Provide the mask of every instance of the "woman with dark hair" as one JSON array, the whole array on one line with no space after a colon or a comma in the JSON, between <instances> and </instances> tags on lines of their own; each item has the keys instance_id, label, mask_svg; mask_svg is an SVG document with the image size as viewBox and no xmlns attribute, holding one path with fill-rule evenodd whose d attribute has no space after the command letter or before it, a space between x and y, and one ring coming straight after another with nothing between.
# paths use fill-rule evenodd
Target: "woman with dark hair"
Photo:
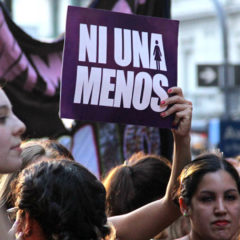
<instances>
[{"instance_id":1,"label":"woman with dark hair","mask_svg":"<svg viewBox=\"0 0 240 240\"><path fill-rule=\"evenodd\" d=\"M109 217L124 214L132 211L149 203L164 197L170 176L171 170L171 165L170 161L163 157L152 154L145 154L142 152L133 155L122 164L112 169L107 175L103 181L106 191L106 212ZM170 226L155 236L154 239L172 239L183 236L189 232L189 223L187 219L181 217Z\"/></svg>"},{"instance_id":2,"label":"woman with dark hair","mask_svg":"<svg viewBox=\"0 0 240 240\"><path fill-rule=\"evenodd\" d=\"M107 175L103 181L106 191L106 212L108 217L128 213L151 202L162 198L165 194L171 171L171 162L162 157L152 154L145 154L142 152L134 154L122 164L112 169ZM164 230L153 239L165 239L168 235L167 230Z\"/></svg>"},{"instance_id":3,"label":"woman with dark hair","mask_svg":"<svg viewBox=\"0 0 240 240\"><path fill-rule=\"evenodd\" d=\"M15 206L18 211L18 230L23 233L23 240L34 239L40 240L61 239L67 240L90 239L104 239L110 232L110 228L106 225L107 219L105 213L105 190L102 184L86 168L75 162L67 160L59 161L44 161L34 164L23 170L18 179L15 191L16 199Z\"/></svg>"},{"instance_id":4,"label":"woman with dark hair","mask_svg":"<svg viewBox=\"0 0 240 240\"><path fill-rule=\"evenodd\" d=\"M11 173L2 175L0 179L0 209L6 210L13 207L14 202L10 186L17 177L22 170L31 164L42 160L45 156L51 159L63 158L67 158L73 160L74 160L70 152L62 145L55 140L45 139L33 139L35 140L30 140L22 143L21 146L21 155L20 155L22 162L20 169Z\"/></svg>"},{"instance_id":5,"label":"woman with dark hair","mask_svg":"<svg viewBox=\"0 0 240 240\"><path fill-rule=\"evenodd\" d=\"M239 176L235 168L220 155L212 154L202 154L184 168L180 176L179 201L183 215L190 218L191 226L191 230L190 234L182 238L182 240L232 240L238 231L240 218L240 183Z\"/></svg>"},{"instance_id":6,"label":"woman with dark hair","mask_svg":"<svg viewBox=\"0 0 240 240\"><path fill-rule=\"evenodd\" d=\"M122 164L112 169L107 175L103 181L106 191L106 210L108 216L112 216L124 214L134 210L146 204L156 200L162 198L165 194L171 171L171 163L166 159L162 157L156 155L150 154L145 154L141 152L131 156L131 158L127 160Z\"/></svg>"}]
</instances>

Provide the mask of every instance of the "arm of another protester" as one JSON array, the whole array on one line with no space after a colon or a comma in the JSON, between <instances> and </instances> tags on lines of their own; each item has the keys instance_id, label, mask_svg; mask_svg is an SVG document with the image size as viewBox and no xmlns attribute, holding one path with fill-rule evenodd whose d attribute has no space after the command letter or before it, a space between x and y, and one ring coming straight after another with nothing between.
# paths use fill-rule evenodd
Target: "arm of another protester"
<instances>
[{"instance_id":1,"label":"arm of another protester","mask_svg":"<svg viewBox=\"0 0 240 240\"><path fill-rule=\"evenodd\" d=\"M162 118L175 113L175 117L174 124L177 125L177 129L173 129L174 141L174 153L172 170L166 193L162 199L146 205L130 213L119 216L110 217L108 220L113 224L116 230L116 237L120 240L145 240L153 237L173 222L176 218L180 216L180 212L178 207L174 202L173 192L177 187L177 179L183 167L191 160L190 149L190 134L192 114L192 103L184 99L181 88L174 87L169 90L170 97L160 104L165 105L172 105L168 110L161 114Z\"/></svg>"},{"instance_id":2,"label":"arm of another protester","mask_svg":"<svg viewBox=\"0 0 240 240\"><path fill-rule=\"evenodd\" d=\"M172 193L175 193L175 191L178 187L178 182L177 180L184 166L191 161L190 138L191 125L192 117L192 103L184 98L181 87L174 87L170 89L168 93L172 95L166 100L164 105L174 105L164 113L164 117L168 116L175 113L175 118L173 124L177 128L173 128L172 131L174 139L174 145L173 162L172 171L167 189L167 196L171 198ZM173 182L173 184L170 183Z\"/></svg>"}]
</instances>

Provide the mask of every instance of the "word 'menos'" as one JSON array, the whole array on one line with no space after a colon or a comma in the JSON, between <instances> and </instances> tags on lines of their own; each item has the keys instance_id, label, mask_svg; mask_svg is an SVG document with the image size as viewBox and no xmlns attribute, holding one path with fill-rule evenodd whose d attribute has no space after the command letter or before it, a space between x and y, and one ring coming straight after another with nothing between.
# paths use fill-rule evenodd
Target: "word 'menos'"
<instances>
[{"instance_id":1,"label":"word 'menos'","mask_svg":"<svg viewBox=\"0 0 240 240\"><path fill-rule=\"evenodd\" d=\"M74 103L79 104L86 104L120 108L129 108L133 107L137 110L145 110L150 106L153 111L158 112L164 111L166 107L160 107L160 101L169 97L163 87L168 87L168 79L164 74L158 73L152 76L146 71L141 71L137 73L133 71L127 71L119 69L114 69L98 67L91 67L78 65L77 69L76 84L74 98ZM132 69L137 68L157 70L156 63L154 59L154 51L155 43L158 42L162 55L160 65L160 71L167 71L162 36L161 34L151 33L149 41L149 33L126 29L114 28L114 60L117 66L123 67L132 66ZM92 25L80 24L79 39L79 53L78 60L84 62L107 64L107 27Z\"/></svg>"}]
</instances>

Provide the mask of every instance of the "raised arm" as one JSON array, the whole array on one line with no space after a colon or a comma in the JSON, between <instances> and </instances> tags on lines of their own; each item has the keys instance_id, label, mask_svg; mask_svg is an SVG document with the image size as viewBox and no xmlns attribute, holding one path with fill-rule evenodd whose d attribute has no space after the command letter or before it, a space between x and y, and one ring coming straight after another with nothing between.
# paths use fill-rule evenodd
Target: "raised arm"
<instances>
[{"instance_id":1,"label":"raised arm","mask_svg":"<svg viewBox=\"0 0 240 240\"><path fill-rule=\"evenodd\" d=\"M181 87L174 87L169 90L170 97L166 100L164 105L174 105L163 113L163 117L165 117L175 113L175 119L174 117L173 127L172 131L174 139L174 143L173 162L172 171L167 189L166 197L169 198L176 188L178 184L177 179L181 172L181 171L186 164L191 161L190 140L190 135L192 115L192 103L184 98Z\"/></svg>"},{"instance_id":2,"label":"raised arm","mask_svg":"<svg viewBox=\"0 0 240 240\"><path fill-rule=\"evenodd\" d=\"M178 206L174 203L172 194L177 185L177 179L184 165L188 163L191 159L190 150L190 135L192 112L192 103L184 99L181 88L175 87L168 90L170 97L160 104L165 105L172 105L168 110L161 114L161 117L165 117L175 113L175 117L174 124L178 127L172 130L174 137L174 153L172 170L166 193L162 199L146 205L130 213L119 216L110 217L108 220L113 224L116 230L116 237L120 240L144 240L152 238L175 220L180 214Z\"/></svg>"}]
</instances>

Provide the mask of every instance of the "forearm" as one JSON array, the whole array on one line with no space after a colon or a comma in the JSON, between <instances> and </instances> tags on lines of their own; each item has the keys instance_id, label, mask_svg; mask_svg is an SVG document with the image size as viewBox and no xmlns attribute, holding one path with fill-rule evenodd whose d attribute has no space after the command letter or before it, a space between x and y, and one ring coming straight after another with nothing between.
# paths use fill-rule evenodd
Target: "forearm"
<instances>
[{"instance_id":1,"label":"forearm","mask_svg":"<svg viewBox=\"0 0 240 240\"><path fill-rule=\"evenodd\" d=\"M177 129L173 130L174 140L174 149L173 164L170 179L168 183L166 194L162 199L146 205L139 209L127 214L110 218L108 220L112 222L116 229L117 238L121 240L144 240L152 238L170 224L180 215L180 211L178 207L174 202L174 196L172 196L178 185L178 177L183 167L191 160L190 145L190 131L191 127L192 105L191 103L183 98L181 89L175 87L170 89L173 96L160 103L164 105L174 105L160 115L164 117L175 113L175 123L179 124Z\"/></svg>"},{"instance_id":2,"label":"forearm","mask_svg":"<svg viewBox=\"0 0 240 240\"><path fill-rule=\"evenodd\" d=\"M173 132L174 140L174 141L173 162L171 175L167 189L167 198L173 198L172 193L174 193L178 186L178 178L184 166L190 162L191 160L190 140L190 133L183 136L177 134Z\"/></svg>"},{"instance_id":3,"label":"forearm","mask_svg":"<svg viewBox=\"0 0 240 240\"><path fill-rule=\"evenodd\" d=\"M149 239L153 237L160 232L166 227L172 223L176 219L180 216L180 211L178 207L174 202L174 196L171 194L176 192L175 191L178 185L178 177L183 167L191 160L190 145L190 134L180 135L173 132L174 138L174 151L172 171L168 185L165 197L162 199L149 204L128 214L123 215L109 218L109 221L113 224L116 229L116 234L118 239L123 240L144 240Z\"/></svg>"},{"instance_id":4,"label":"forearm","mask_svg":"<svg viewBox=\"0 0 240 240\"><path fill-rule=\"evenodd\" d=\"M149 204L128 214L123 215L109 218L109 221L113 224L116 229L117 238L121 240L144 240L149 239L153 237L160 232L169 225L176 219L180 216L180 211L178 207L174 202L174 196L172 194L177 187L178 183L178 177L183 167L191 160L190 147L190 135L181 136L177 134L173 133L174 137L174 150L173 163L172 170L165 197L162 199Z\"/></svg>"},{"instance_id":5,"label":"forearm","mask_svg":"<svg viewBox=\"0 0 240 240\"><path fill-rule=\"evenodd\" d=\"M165 197L163 199L153 202L142 207L130 213L119 216L111 217L108 220L115 226L117 239L122 240L144 240L152 238L167 227L169 225L180 216L180 213L177 206L171 201L168 201Z\"/></svg>"},{"instance_id":6,"label":"forearm","mask_svg":"<svg viewBox=\"0 0 240 240\"><path fill-rule=\"evenodd\" d=\"M179 164L178 169L175 169L177 172L178 170L177 175L179 175L180 174L183 167L191 161L191 157L190 140L191 140L190 133L185 136L179 136L178 134L174 133L173 132L174 140L174 144L173 159L175 159L177 160L172 163L176 162Z\"/></svg>"}]
</instances>

